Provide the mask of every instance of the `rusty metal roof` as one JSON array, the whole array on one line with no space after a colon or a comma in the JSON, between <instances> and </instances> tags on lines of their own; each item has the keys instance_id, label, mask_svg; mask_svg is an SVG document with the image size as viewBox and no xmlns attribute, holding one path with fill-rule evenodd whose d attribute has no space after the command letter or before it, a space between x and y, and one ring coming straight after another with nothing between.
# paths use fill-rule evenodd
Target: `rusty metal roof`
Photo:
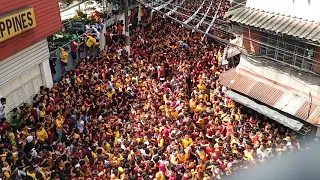
<instances>
[{"instance_id":1,"label":"rusty metal roof","mask_svg":"<svg viewBox=\"0 0 320 180\"><path fill-rule=\"evenodd\" d=\"M250 97L256 100L268 105L276 108L281 111L294 116L311 124L316 125L320 125L320 106L316 104L310 102L306 99L298 94L294 94L291 92L287 92L278 88L276 84L272 85L272 86L259 81L256 79L251 78L240 73L236 72L236 69L230 69L230 70L221 74L219 78L221 84L227 87Z\"/></svg>"}]
</instances>

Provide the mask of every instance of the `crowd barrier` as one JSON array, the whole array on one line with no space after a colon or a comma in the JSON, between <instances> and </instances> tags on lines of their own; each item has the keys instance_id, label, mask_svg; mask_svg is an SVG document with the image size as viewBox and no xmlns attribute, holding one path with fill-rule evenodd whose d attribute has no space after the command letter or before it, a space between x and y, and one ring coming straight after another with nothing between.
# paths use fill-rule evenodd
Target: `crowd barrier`
<instances>
[{"instance_id":1,"label":"crowd barrier","mask_svg":"<svg viewBox=\"0 0 320 180\"><path fill-rule=\"evenodd\" d=\"M70 42L67 43L61 46L57 49L51 52L50 53L50 58L51 60L56 59L56 61L54 61L55 65L55 69L56 73L53 76L53 81L56 82L60 81L61 77L64 75L62 70L63 66L62 65L60 56L61 56L60 48L70 47L69 48L71 51ZM71 52L69 52L68 61L68 63L66 67L66 71L69 71L77 67L74 67L79 64L80 60L80 57L82 58L86 57L88 49L85 46L83 54L82 52L80 56L79 52L77 52L77 56L75 65L74 65L72 57ZM122 13L110 18L105 22L104 27L107 27L111 25L118 20ZM103 38L104 38L105 28L101 34L100 41L100 48L104 47L105 42ZM91 54L91 55L96 56L98 53L98 48L96 48Z\"/></svg>"},{"instance_id":2,"label":"crowd barrier","mask_svg":"<svg viewBox=\"0 0 320 180\"><path fill-rule=\"evenodd\" d=\"M61 77L64 75L62 69L63 68L62 65L60 55L61 57L60 48L67 47L71 50L70 43L71 42L68 42L50 53L50 57L51 61L54 57L56 59L55 64L55 70L56 72L54 76L53 74L53 81L56 82L60 81ZM118 20L124 18L124 11L120 11L117 15L111 17L107 20L106 20L104 24L104 28L102 32L101 31L100 42L100 49L104 47L105 43L104 35L106 27L108 27ZM72 57L71 52L69 52L68 63L66 69L66 71L69 71L75 68L75 67L80 61L80 55L78 52L77 55L75 66L74 65ZM137 8L139 4L131 3L129 9ZM91 55L95 56L98 55L99 50L97 49L94 50L96 51L91 52ZM88 48L87 50L85 46L84 52L81 55L82 58L87 56L86 52L87 52Z\"/></svg>"},{"instance_id":3,"label":"crowd barrier","mask_svg":"<svg viewBox=\"0 0 320 180\"><path fill-rule=\"evenodd\" d=\"M51 58L55 58L57 60L53 63L55 63L55 69L56 73L53 76L53 81L56 82L60 81L61 77L65 75L63 72L63 64L62 66L60 55L61 55L60 50L57 50L51 54ZM76 68L76 67L79 63L81 59L87 56L87 53L86 53L88 50L85 46L84 50L85 51L81 53L81 57L79 52L75 53L77 54L76 60L75 58L76 63L72 62L74 61L72 57L71 52L69 52L68 61L68 63L66 67L66 71L70 71ZM96 56L98 53L98 48L97 48L93 51L92 51L91 55ZM67 44L62 47L69 47L71 50L70 43Z\"/></svg>"}]
</instances>

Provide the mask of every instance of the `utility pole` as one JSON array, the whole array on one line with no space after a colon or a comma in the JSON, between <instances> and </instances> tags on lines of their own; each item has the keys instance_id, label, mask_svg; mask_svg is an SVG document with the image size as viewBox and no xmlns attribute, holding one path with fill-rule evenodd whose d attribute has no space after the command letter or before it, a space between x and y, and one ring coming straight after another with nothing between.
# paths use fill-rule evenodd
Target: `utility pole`
<instances>
[{"instance_id":1,"label":"utility pole","mask_svg":"<svg viewBox=\"0 0 320 180\"><path fill-rule=\"evenodd\" d=\"M126 44L126 49L128 53L129 56L130 54L130 40L129 25L129 5L128 1L130 0L124 0L125 10L125 28Z\"/></svg>"}]
</instances>

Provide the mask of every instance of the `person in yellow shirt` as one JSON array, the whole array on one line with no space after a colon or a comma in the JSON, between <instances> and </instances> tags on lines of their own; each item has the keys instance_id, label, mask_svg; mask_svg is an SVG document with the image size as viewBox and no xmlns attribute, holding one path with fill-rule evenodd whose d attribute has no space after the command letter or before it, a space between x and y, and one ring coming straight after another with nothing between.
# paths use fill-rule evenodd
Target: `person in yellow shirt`
<instances>
[{"instance_id":1,"label":"person in yellow shirt","mask_svg":"<svg viewBox=\"0 0 320 180\"><path fill-rule=\"evenodd\" d=\"M203 91L206 90L206 85L202 82L204 81L200 81L200 82L197 86L199 90Z\"/></svg>"},{"instance_id":2,"label":"person in yellow shirt","mask_svg":"<svg viewBox=\"0 0 320 180\"><path fill-rule=\"evenodd\" d=\"M189 101L190 113L193 113L195 111L196 107L196 102L194 98L192 97Z\"/></svg>"},{"instance_id":3,"label":"person in yellow shirt","mask_svg":"<svg viewBox=\"0 0 320 180\"><path fill-rule=\"evenodd\" d=\"M184 148L186 148L190 146L193 142L192 138L187 134L183 140L182 138L182 143Z\"/></svg>"},{"instance_id":4,"label":"person in yellow shirt","mask_svg":"<svg viewBox=\"0 0 320 180\"><path fill-rule=\"evenodd\" d=\"M195 111L197 112L201 112L206 110L206 106L203 105L203 103L200 103L200 104L196 106Z\"/></svg>"},{"instance_id":5,"label":"person in yellow shirt","mask_svg":"<svg viewBox=\"0 0 320 180\"><path fill-rule=\"evenodd\" d=\"M94 36L87 35L87 38L86 45L90 48L94 46L100 45L99 44L94 37Z\"/></svg>"},{"instance_id":6,"label":"person in yellow shirt","mask_svg":"<svg viewBox=\"0 0 320 180\"><path fill-rule=\"evenodd\" d=\"M4 160L3 165L2 172L6 180L7 178L9 180L12 172L11 168L7 162L5 161Z\"/></svg>"},{"instance_id":7,"label":"person in yellow shirt","mask_svg":"<svg viewBox=\"0 0 320 180\"><path fill-rule=\"evenodd\" d=\"M107 91L107 96L112 100L114 93L115 95L115 90L113 89L109 89L108 93Z\"/></svg>"},{"instance_id":8,"label":"person in yellow shirt","mask_svg":"<svg viewBox=\"0 0 320 180\"><path fill-rule=\"evenodd\" d=\"M33 167L29 167L26 174L28 175L26 176L29 176L33 179L35 180L36 179L36 175L35 170Z\"/></svg>"},{"instance_id":9,"label":"person in yellow shirt","mask_svg":"<svg viewBox=\"0 0 320 180\"><path fill-rule=\"evenodd\" d=\"M171 117L174 117L172 118L177 119L179 114L179 113L176 109L172 109L171 112Z\"/></svg>"},{"instance_id":10,"label":"person in yellow shirt","mask_svg":"<svg viewBox=\"0 0 320 180\"><path fill-rule=\"evenodd\" d=\"M120 80L117 80L116 85L117 89L118 88L122 85Z\"/></svg>"},{"instance_id":11,"label":"person in yellow shirt","mask_svg":"<svg viewBox=\"0 0 320 180\"><path fill-rule=\"evenodd\" d=\"M44 118L42 119L44 120L46 113L45 112L45 108L42 106L39 107L40 113L40 118Z\"/></svg>"},{"instance_id":12,"label":"person in yellow shirt","mask_svg":"<svg viewBox=\"0 0 320 180\"><path fill-rule=\"evenodd\" d=\"M37 135L37 140L40 142L44 142L46 138L47 140L48 136L48 135L46 131L42 126L43 125L39 124L37 126L36 137Z\"/></svg>"},{"instance_id":13,"label":"person in yellow shirt","mask_svg":"<svg viewBox=\"0 0 320 180\"><path fill-rule=\"evenodd\" d=\"M60 141L62 137L63 133L63 125L64 121L63 117L59 114L56 119L56 131L58 135L58 140Z\"/></svg>"},{"instance_id":14,"label":"person in yellow shirt","mask_svg":"<svg viewBox=\"0 0 320 180\"><path fill-rule=\"evenodd\" d=\"M203 94L203 100L205 103L208 102L209 98L210 97L206 94Z\"/></svg>"},{"instance_id":15,"label":"person in yellow shirt","mask_svg":"<svg viewBox=\"0 0 320 180\"><path fill-rule=\"evenodd\" d=\"M190 153L189 152L187 153L186 154L184 150L181 150L177 156L178 162L180 164L184 163L185 161L189 160L190 156Z\"/></svg>"},{"instance_id":16,"label":"person in yellow shirt","mask_svg":"<svg viewBox=\"0 0 320 180\"><path fill-rule=\"evenodd\" d=\"M66 71L66 67L68 64L69 50L69 48L67 47L63 48L60 48L60 50L61 56L60 56L63 69L62 69L64 73Z\"/></svg>"},{"instance_id":17,"label":"person in yellow shirt","mask_svg":"<svg viewBox=\"0 0 320 180\"><path fill-rule=\"evenodd\" d=\"M155 180L165 180L165 175L161 172L157 172L156 175Z\"/></svg>"},{"instance_id":18,"label":"person in yellow shirt","mask_svg":"<svg viewBox=\"0 0 320 180\"><path fill-rule=\"evenodd\" d=\"M162 134L159 135L157 141L158 139L158 147L162 148L164 144L164 137L163 139Z\"/></svg>"},{"instance_id":19,"label":"person in yellow shirt","mask_svg":"<svg viewBox=\"0 0 320 180\"><path fill-rule=\"evenodd\" d=\"M205 151L200 147L198 147L196 151L197 154L202 161L205 162L207 161L207 156Z\"/></svg>"}]
</instances>

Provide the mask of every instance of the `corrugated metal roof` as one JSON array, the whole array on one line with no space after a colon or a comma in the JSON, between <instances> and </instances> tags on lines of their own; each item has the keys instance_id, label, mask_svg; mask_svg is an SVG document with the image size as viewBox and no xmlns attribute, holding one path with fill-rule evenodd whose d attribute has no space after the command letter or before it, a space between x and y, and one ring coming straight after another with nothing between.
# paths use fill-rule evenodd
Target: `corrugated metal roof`
<instances>
[{"instance_id":1,"label":"corrugated metal roof","mask_svg":"<svg viewBox=\"0 0 320 180\"><path fill-rule=\"evenodd\" d=\"M254 9L247 7L240 7L240 8L227 12L225 17L230 17L231 15L230 21L236 22L250 26L267 30L273 31L277 33L287 34L288 35L306 39L318 42L320 42L320 23L314 22L309 21L297 18L273 13L269 12L265 12L260 10Z\"/></svg>"},{"instance_id":2,"label":"corrugated metal roof","mask_svg":"<svg viewBox=\"0 0 320 180\"><path fill-rule=\"evenodd\" d=\"M280 89L279 89L277 85L271 86L237 72L235 69L230 69L230 70L221 74L219 78L221 84L229 88L239 92L248 96L263 103L278 109L283 112L287 113L307 122L314 125L320 125L320 106L316 104L309 102L308 100L297 94L294 94L290 92L286 92Z\"/></svg>"},{"instance_id":3,"label":"corrugated metal roof","mask_svg":"<svg viewBox=\"0 0 320 180\"><path fill-rule=\"evenodd\" d=\"M297 116L302 118L303 119L308 119L308 116L310 116L309 113L309 108L310 110L310 115L312 111L313 113L318 106L315 105L310 103L311 102L304 102L304 103L301 107L296 113Z\"/></svg>"},{"instance_id":4,"label":"corrugated metal roof","mask_svg":"<svg viewBox=\"0 0 320 180\"><path fill-rule=\"evenodd\" d=\"M313 111L311 111L310 116L308 119L308 122L312 124L319 125L320 125L320 107L315 107L317 108Z\"/></svg>"}]
</instances>

